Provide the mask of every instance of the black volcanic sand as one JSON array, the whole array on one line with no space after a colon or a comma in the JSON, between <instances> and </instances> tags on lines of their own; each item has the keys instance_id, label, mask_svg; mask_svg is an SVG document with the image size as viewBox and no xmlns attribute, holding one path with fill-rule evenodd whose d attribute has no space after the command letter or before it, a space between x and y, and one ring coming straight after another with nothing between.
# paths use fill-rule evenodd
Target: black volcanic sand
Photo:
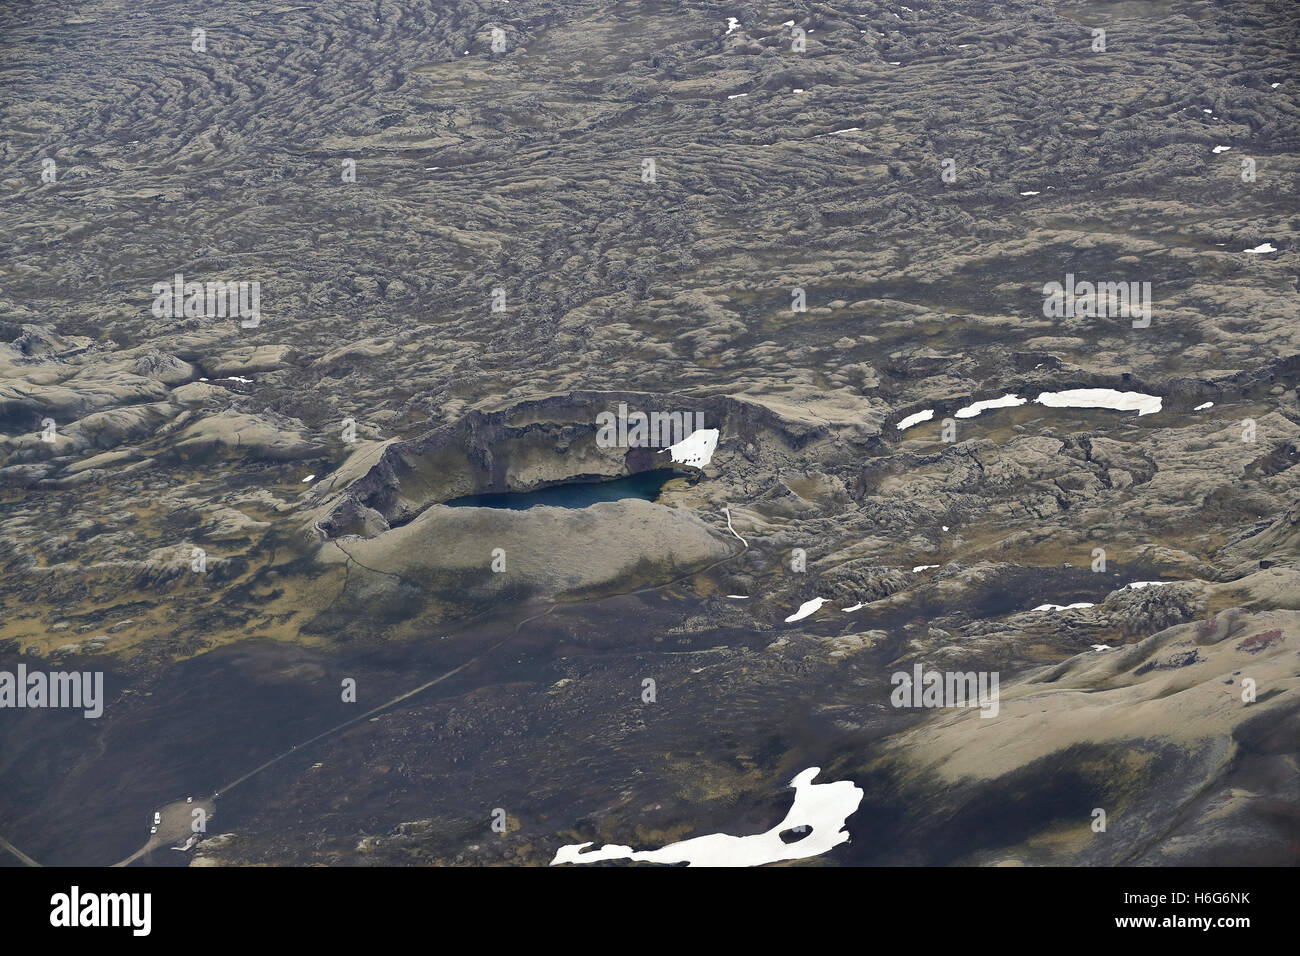
<instances>
[{"instance_id":1,"label":"black volcanic sand","mask_svg":"<svg viewBox=\"0 0 1300 956\"><path fill-rule=\"evenodd\" d=\"M111 670L106 676L107 716L96 721L28 711L9 743L5 769L23 786L5 792L5 831L20 848L46 865L105 864L127 856L146 839L153 810L174 799L222 792L208 834L235 830L272 848L286 862L349 857L348 835L387 831L389 820L459 819L462 828L420 843L417 859L453 858L476 832L471 819L501 805L526 823L520 838L541 837L551 828L590 825L614 793L610 781L635 781L647 802L660 805L636 824L649 834L688 828L759 833L783 817L790 797L780 793L747 812L728 799L720 808L675 806L669 768L701 761L697 784L707 794L713 777L781 781L837 752L870 753L871 741L915 722L916 714L887 707L889 663L900 649L892 640L837 667L804 648L786 658L764 650L783 633L832 636L861 628L831 617L807 626L681 628L700 611L700 601L679 587L559 607L515 630L516 619L538 613L540 605L401 646L377 644L329 655L266 641L245 642L178 663L159 677L140 683ZM387 711L297 751L298 744L468 661L469 665L449 680ZM924 605L875 616L868 624L893 631L933 620L942 609ZM977 600L976 617L1008 610L1008 592L995 588ZM944 839L928 845L926 860L948 862L962 852L962 844L946 850ZM286 758L229 791L225 785L287 750ZM358 681L358 703L341 702L342 678ZM548 863L546 845L520 852L519 859ZM176 865L185 857L162 849L148 862ZM643 704L641 681L655 679L657 701ZM63 661L70 671L102 665L86 658ZM901 862L891 848L871 855L876 862ZM554 684L566 679L574 683L556 700ZM1059 579L1024 568L1022 578ZM799 688L816 685L815 698Z\"/></svg>"}]
</instances>

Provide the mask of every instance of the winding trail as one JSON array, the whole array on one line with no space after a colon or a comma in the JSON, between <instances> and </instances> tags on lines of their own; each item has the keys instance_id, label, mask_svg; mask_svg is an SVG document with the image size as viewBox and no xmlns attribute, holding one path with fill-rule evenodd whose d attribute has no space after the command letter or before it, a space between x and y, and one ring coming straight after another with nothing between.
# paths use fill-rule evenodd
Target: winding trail
<instances>
[{"instance_id":1,"label":"winding trail","mask_svg":"<svg viewBox=\"0 0 1300 956\"><path fill-rule=\"evenodd\" d=\"M163 823L139 849L113 866L124 867L164 845L182 837L189 832L190 811L194 805L202 806L211 814L215 813L215 801L235 788L302 749L377 715L449 679L498 649L515 637L524 626L532 621L550 614L562 605L555 601L544 610L521 620L505 636L453 668L358 715L325 730L274 756L216 790L205 800L193 805L187 800L168 804L161 812ZM733 529L729 509L725 509L728 530L742 543L742 548L711 564L685 573L663 583L612 595L597 600L647 593L671 587L690 577L706 572L738 558L748 550L748 543ZM0 849L8 850L26 865L36 867L41 865L0 836ZM477 618L461 622L461 628Z\"/></svg>"},{"instance_id":2,"label":"winding trail","mask_svg":"<svg viewBox=\"0 0 1300 956\"><path fill-rule=\"evenodd\" d=\"M505 637L471 657L456 667L359 715L321 732L281 753L220 788L211 795L214 800L297 751L360 722L368 719L448 679L497 649L514 637L525 624L551 613L558 605L553 603L546 610L520 621Z\"/></svg>"},{"instance_id":3,"label":"winding trail","mask_svg":"<svg viewBox=\"0 0 1300 956\"><path fill-rule=\"evenodd\" d=\"M509 641L528 623L551 613L561 606L558 601L549 605L545 610L519 621L507 635L454 668L429 681L394 697L359 715L317 734L270 759L215 791L212 795L213 800L303 748L370 718L448 679L498 649ZM706 572L738 558L748 550L748 543L737 533L732 525L729 510L724 507L728 529L743 545L742 549L704 567L690 571L664 583L608 596L612 598L646 593L671 587L690 577ZM366 567L358 562L358 567Z\"/></svg>"},{"instance_id":4,"label":"winding trail","mask_svg":"<svg viewBox=\"0 0 1300 956\"><path fill-rule=\"evenodd\" d=\"M40 867L42 865L24 853L0 835L0 848L8 851L16 857L25 865L31 867Z\"/></svg>"}]
</instances>

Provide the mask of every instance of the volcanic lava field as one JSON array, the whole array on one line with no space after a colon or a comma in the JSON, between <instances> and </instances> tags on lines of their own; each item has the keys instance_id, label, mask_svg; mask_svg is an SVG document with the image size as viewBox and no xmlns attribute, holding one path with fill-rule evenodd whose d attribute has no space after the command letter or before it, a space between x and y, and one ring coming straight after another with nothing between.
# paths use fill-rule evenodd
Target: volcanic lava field
<instances>
[{"instance_id":1,"label":"volcanic lava field","mask_svg":"<svg viewBox=\"0 0 1300 956\"><path fill-rule=\"evenodd\" d=\"M713 3L706 0L326 0L300 5L105 0L5 5L0 14L0 844L6 864L163 866L656 863L838 865L1294 865L1300 796L1300 208L1300 19L1294 4L1256 0L949 0ZM102 674L102 715L33 701L17 669ZM930 673L982 687L979 707L920 692ZM192 840L176 822L189 797L211 812ZM664 427L640 443L627 425L637 416Z\"/></svg>"}]
</instances>

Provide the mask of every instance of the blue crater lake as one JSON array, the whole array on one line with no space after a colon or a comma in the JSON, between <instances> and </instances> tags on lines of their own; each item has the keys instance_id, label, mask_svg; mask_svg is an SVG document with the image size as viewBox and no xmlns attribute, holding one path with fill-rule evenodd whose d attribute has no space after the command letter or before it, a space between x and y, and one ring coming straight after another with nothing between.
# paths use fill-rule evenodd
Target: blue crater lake
<instances>
[{"instance_id":1,"label":"blue crater lake","mask_svg":"<svg viewBox=\"0 0 1300 956\"><path fill-rule=\"evenodd\" d=\"M450 507L483 507L522 510L541 505L577 509L585 508L595 503L633 498L649 501L657 500L664 485L679 475L670 469L658 469L612 480L577 482L555 485L534 491L479 494L453 499L443 503Z\"/></svg>"}]
</instances>

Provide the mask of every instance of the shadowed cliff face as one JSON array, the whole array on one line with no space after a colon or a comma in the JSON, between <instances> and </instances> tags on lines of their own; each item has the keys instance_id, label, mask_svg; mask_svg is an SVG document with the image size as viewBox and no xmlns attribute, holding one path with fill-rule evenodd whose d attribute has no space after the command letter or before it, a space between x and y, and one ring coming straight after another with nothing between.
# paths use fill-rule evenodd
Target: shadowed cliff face
<instances>
[{"instance_id":1,"label":"shadowed cliff face","mask_svg":"<svg viewBox=\"0 0 1300 956\"><path fill-rule=\"evenodd\" d=\"M1283 863L1294 809L1294 613L1300 606L1300 322L1296 222L1300 145L1295 16L1273 2L704 2L318 3L267 7L146 0L0 10L0 667L103 668L111 678L104 718L73 723L24 713L21 733L0 735L0 835L44 862L112 862L146 841L137 822L189 791L209 793L275 754L429 681L430 689L311 745L222 797L221 830L194 851L204 862L550 862L559 844L598 841L650 848L712 832L763 833L785 817L789 781L808 766L863 785L869 807L821 862L1234 863L1263 843ZM657 500L503 513L442 507L465 494L519 491L677 467ZM619 408L701 415L719 442L702 468L676 463L663 448L600 443L598 415ZM1000 716L892 705L892 676L915 667L1003 676ZM263 699L267 684L286 689L283 722ZM359 680L361 703L339 701L343 678ZM507 810L507 840L488 828L496 807ZM1093 830L1096 807L1129 824Z\"/></svg>"}]
</instances>

